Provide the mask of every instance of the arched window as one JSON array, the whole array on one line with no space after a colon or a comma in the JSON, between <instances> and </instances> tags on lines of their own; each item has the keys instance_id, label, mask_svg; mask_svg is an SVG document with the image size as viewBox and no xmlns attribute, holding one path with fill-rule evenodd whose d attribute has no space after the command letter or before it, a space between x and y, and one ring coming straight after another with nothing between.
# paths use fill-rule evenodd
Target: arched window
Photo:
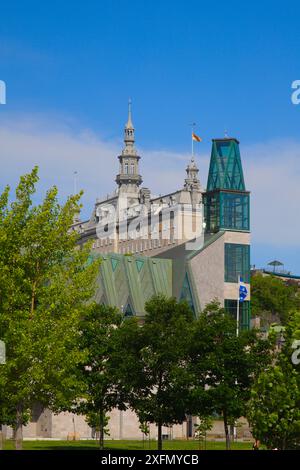
<instances>
[{"instance_id":1,"label":"arched window","mask_svg":"<svg viewBox=\"0 0 300 470\"><path fill-rule=\"evenodd\" d=\"M135 173L135 167L134 163L131 163L130 168L130 173L133 174Z\"/></svg>"},{"instance_id":2,"label":"arched window","mask_svg":"<svg viewBox=\"0 0 300 470\"><path fill-rule=\"evenodd\" d=\"M128 174L128 162L125 162L124 167L124 173L127 174Z\"/></svg>"}]
</instances>

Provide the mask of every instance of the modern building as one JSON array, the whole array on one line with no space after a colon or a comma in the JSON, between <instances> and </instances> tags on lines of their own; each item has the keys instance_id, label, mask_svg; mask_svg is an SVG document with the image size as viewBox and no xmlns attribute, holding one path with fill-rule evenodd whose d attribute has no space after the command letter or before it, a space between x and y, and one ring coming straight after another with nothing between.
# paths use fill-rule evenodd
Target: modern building
<instances>
[{"instance_id":1,"label":"modern building","mask_svg":"<svg viewBox=\"0 0 300 470\"><path fill-rule=\"evenodd\" d=\"M169 296L187 300L195 315L199 315L208 303L216 299L235 317L237 312L238 284L239 275L247 285L250 279L250 194L246 189L238 139L226 137L212 140L211 159L206 189L200 184L198 167L193 156L187 166L182 186L175 192L161 196L153 196L148 188L142 187L142 178L139 167L141 159L135 147L135 136L130 107L124 133L124 147L119 157L119 172L116 177L116 190L105 199L97 199L89 220L81 221L78 214L72 228L80 234L80 244L92 240L92 255L102 257L95 300L101 303L117 306L127 316L134 315L141 318L145 315L145 302L154 294L162 293ZM37 407L33 421L25 428L24 435L28 437L66 438L75 432L82 438L92 437L92 431L82 417L66 413L57 415ZM131 411L113 410L109 424L111 438L142 438L137 418ZM177 437L187 437L193 432L190 418L187 423L164 429L163 433ZM250 295L240 306L240 328L249 328L250 321ZM151 436L156 437L156 427L151 426Z\"/></svg>"},{"instance_id":2,"label":"modern building","mask_svg":"<svg viewBox=\"0 0 300 470\"><path fill-rule=\"evenodd\" d=\"M195 314L199 314L206 304L215 299L236 316L238 291L237 287L238 277L242 277L245 283L250 282L250 194L246 189L238 140L234 138L213 139L209 172L206 189L202 187L198 176L199 170L193 156L187 166L182 188L170 194L152 196L148 188L141 187L142 179L139 167L141 158L135 147L135 135L130 106L124 133L124 147L119 157L120 167L116 179L117 186L114 192L105 199L97 199L89 221L81 221L77 218L72 229L79 231L81 244L92 239L93 255L102 257L97 294L97 301L117 306L127 315L144 316L144 302L154 294L160 292L188 301ZM241 306L241 327L248 328L250 324L250 296Z\"/></svg>"}]
</instances>

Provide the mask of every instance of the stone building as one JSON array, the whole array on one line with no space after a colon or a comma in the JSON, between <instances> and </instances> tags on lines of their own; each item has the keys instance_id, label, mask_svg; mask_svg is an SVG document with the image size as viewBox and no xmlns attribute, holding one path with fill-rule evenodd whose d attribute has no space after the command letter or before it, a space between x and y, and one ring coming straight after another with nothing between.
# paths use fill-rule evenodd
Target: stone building
<instances>
[{"instance_id":1,"label":"stone building","mask_svg":"<svg viewBox=\"0 0 300 470\"><path fill-rule=\"evenodd\" d=\"M80 233L80 244L92 239L93 256L102 256L96 295L97 302L117 306L125 315L143 317L145 301L155 294L161 293L181 299L186 299L196 315L200 314L205 305L214 299L218 299L232 315L236 317L238 292L238 277L241 276L247 285L250 280L250 246L249 193L246 189L238 140L226 137L212 140L211 157L206 189L200 184L198 167L193 156L187 166L182 188L172 193L160 196L153 196L148 188L142 187L142 178L139 167L141 158L135 147L135 136L130 107L124 133L124 147L119 157L119 172L116 177L116 190L105 199L97 199L89 220L81 221L78 213L72 229ZM36 409L31 424L25 428L24 436L31 437L67 438L70 433L77 433L82 438L92 437L93 433L82 417L66 413L55 416L47 410ZM113 410L109 424L111 438L143 438L136 417L131 411L124 412ZM193 419L188 417L187 422L163 430L164 435L181 438L193 435ZM250 294L240 307L240 328L250 328ZM151 426L151 437L157 436L156 427Z\"/></svg>"}]
</instances>

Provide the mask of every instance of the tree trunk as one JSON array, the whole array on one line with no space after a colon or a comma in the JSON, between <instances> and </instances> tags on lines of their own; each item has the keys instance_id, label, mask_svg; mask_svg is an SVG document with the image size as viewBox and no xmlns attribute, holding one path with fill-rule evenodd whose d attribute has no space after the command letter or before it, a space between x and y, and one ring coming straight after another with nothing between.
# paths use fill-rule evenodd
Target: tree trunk
<instances>
[{"instance_id":1,"label":"tree trunk","mask_svg":"<svg viewBox=\"0 0 300 470\"><path fill-rule=\"evenodd\" d=\"M225 432L226 444L226 450L230 450L230 438L228 425L227 416L226 412L223 412L224 428Z\"/></svg>"},{"instance_id":2,"label":"tree trunk","mask_svg":"<svg viewBox=\"0 0 300 470\"><path fill-rule=\"evenodd\" d=\"M4 446L5 438L3 429L3 425L1 423L0 425L0 450L3 450Z\"/></svg>"},{"instance_id":3,"label":"tree trunk","mask_svg":"<svg viewBox=\"0 0 300 470\"><path fill-rule=\"evenodd\" d=\"M160 420L157 424L158 428L158 445L157 449L160 450L162 450L162 424Z\"/></svg>"},{"instance_id":4,"label":"tree trunk","mask_svg":"<svg viewBox=\"0 0 300 470\"><path fill-rule=\"evenodd\" d=\"M235 437L234 435L235 427L234 425L230 425L230 436L231 442L234 442L234 437Z\"/></svg>"},{"instance_id":5,"label":"tree trunk","mask_svg":"<svg viewBox=\"0 0 300 470\"><path fill-rule=\"evenodd\" d=\"M100 450L103 450L104 448L104 414L103 409L101 409L99 415L99 431L100 429L99 436L99 446Z\"/></svg>"},{"instance_id":6,"label":"tree trunk","mask_svg":"<svg viewBox=\"0 0 300 470\"><path fill-rule=\"evenodd\" d=\"M18 405L16 415L15 437L15 449L18 450L22 450L23 438L23 414L22 412L23 410L21 405Z\"/></svg>"},{"instance_id":7,"label":"tree trunk","mask_svg":"<svg viewBox=\"0 0 300 470\"><path fill-rule=\"evenodd\" d=\"M34 280L32 287L31 304L30 313L29 318L32 319L35 307L36 293L37 284L37 280ZM36 268L36 272L38 272L39 268L39 264L37 264Z\"/></svg>"}]
</instances>

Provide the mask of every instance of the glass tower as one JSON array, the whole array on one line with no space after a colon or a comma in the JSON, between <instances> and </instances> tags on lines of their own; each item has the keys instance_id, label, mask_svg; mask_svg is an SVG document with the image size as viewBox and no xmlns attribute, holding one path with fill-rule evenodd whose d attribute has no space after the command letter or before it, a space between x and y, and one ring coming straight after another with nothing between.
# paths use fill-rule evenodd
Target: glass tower
<instances>
[{"instance_id":1,"label":"glass tower","mask_svg":"<svg viewBox=\"0 0 300 470\"><path fill-rule=\"evenodd\" d=\"M225 138L223 139L213 139L211 158L206 192L204 196L205 211L206 229L207 233L213 233L222 230L250 231L249 197L249 193L245 188L244 178L239 148L239 141L234 138Z\"/></svg>"},{"instance_id":2,"label":"glass tower","mask_svg":"<svg viewBox=\"0 0 300 470\"><path fill-rule=\"evenodd\" d=\"M209 172L206 192L204 198L206 230L207 234L213 234L220 231L241 232L250 232L249 192L246 191L238 140L234 138L224 138L222 139L213 139ZM242 237L236 233L230 243L224 242L224 283L229 285L236 284L234 290L238 296L238 280L241 276L244 282L250 283L250 246L247 238ZM246 329L250 328L250 301L246 301L240 304L240 329ZM237 314L237 297L235 298L224 298L225 309L235 318Z\"/></svg>"}]
</instances>

